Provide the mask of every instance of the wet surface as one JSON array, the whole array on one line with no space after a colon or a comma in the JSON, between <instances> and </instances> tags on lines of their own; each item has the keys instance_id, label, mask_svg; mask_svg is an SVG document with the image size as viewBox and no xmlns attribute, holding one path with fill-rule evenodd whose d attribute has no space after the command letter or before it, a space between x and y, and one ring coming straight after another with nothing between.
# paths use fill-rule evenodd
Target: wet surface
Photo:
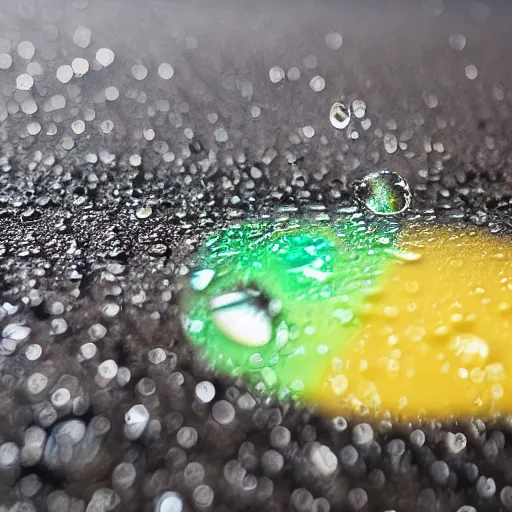
<instances>
[{"instance_id":1,"label":"wet surface","mask_svg":"<svg viewBox=\"0 0 512 512\"><path fill-rule=\"evenodd\" d=\"M512 192L510 170L510 5L506 2L391 2L386 7L376 2L254 4L106 1L0 1L0 287L2 291L0 377L0 509L5 510L91 511L125 510L252 510L457 511L512 510L512 483L509 420L496 425L479 421L408 426L356 424L339 417L332 423L310 412L264 402L241 382L224 379L202 365L181 333L175 283L205 232L248 216L308 214L356 207L352 184L366 174L386 167L402 174L411 186L412 208L437 218L456 219L508 233ZM329 115L335 102L343 103L336 126Z\"/></svg>"}]
</instances>

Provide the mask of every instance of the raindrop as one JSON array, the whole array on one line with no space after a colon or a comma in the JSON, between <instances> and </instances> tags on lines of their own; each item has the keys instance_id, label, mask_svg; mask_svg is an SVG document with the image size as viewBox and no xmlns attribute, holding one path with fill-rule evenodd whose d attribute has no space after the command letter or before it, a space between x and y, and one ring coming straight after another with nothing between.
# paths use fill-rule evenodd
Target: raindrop
<instances>
[{"instance_id":1,"label":"raindrop","mask_svg":"<svg viewBox=\"0 0 512 512\"><path fill-rule=\"evenodd\" d=\"M29 41L23 41L18 44L18 53L20 57L26 60L31 60L35 53L35 47L33 43Z\"/></svg>"},{"instance_id":2,"label":"raindrop","mask_svg":"<svg viewBox=\"0 0 512 512\"><path fill-rule=\"evenodd\" d=\"M284 71L281 67L275 66L270 69L269 73L269 77L272 83L278 83L283 80L283 79L285 75Z\"/></svg>"},{"instance_id":3,"label":"raindrop","mask_svg":"<svg viewBox=\"0 0 512 512\"><path fill-rule=\"evenodd\" d=\"M336 32L329 32L325 37L325 43L327 47L334 50L338 50L342 46L343 40L342 35Z\"/></svg>"},{"instance_id":4,"label":"raindrop","mask_svg":"<svg viewBox=\"0 0 512 512\"><path fill-rule=\"evenodd\" d=\"M162 494L157 503L155 508L155 512L182 512L184 507L182 499L180 495L174 492L169 491Z\"/></svg>"},{"instance_id":5,"label":"raindrop","mask_svg":"<svg viewBox=\"0 0 512 512\"><path fill-rule=\"evenodd\" d=\"M159 75L162 79L167 80L171 79L174 75L174 70L172 66L168 63L164 62L159 65L158 72Z\"/></svg>"},{"instance_id":6,"label":"raindrop","mask_svg":"<svg viewBox=\"0 0 512 512\"><path fill-rule=\"evenodd\" d=\"M31 135L36 135L41 131L41 127L40 123L36 122L31 122L27 127L27 132Z\"/></svg>"},{"instance_id":7,"label":"raindrop","mask_svg":"<svg viewBox=\"0 0 512 512\"><path fill-rule=\"evenodd\" d=\"M331 107L329 116L331 124L338 129L343 129L347 127L350 122L351 115L349 107L343 103L339 102L335 102Z\"/></svg>"},{"instance_id":8,"label":"raindrop","mask_svg":"<svg viewBox=\"0 0 512 512\"><path fill-rule=\"evenodd\" d=\"M190 277L189 285L192 290L197 291L203 291L208 287L212 280L215 274L215 271L211 269L202 269L193 272Z\"/></svg>"},{"instance_id":9,"label":"raindrop","mask_svg":"<svg viewBox=\"0 0 512 512\"><path fill-rule=\"evenodd\" d=\"M72 67L68 65L62 65L57 69L56 74L57 79L62 83L67 83L72 79L73 75L74 72Z\"/></svg>"},{"instance_id":10,"label":"raindrop","mask_svg":"<svg viewBox=\"0 0 512 512\"><path fill-rule=\"evenodd\" d=\"M131 71L132 75L136 80L140 81L144 80L147 76L148 75L148 71L146 67L141 64L136 64L132 66Z\"/></svg>"},{"instance_id":11,"label":"raindrop","mask_svg":"<svg viewBox=\"0 0 512 512\"><path fill-rule=\"evenodd\" d=\"M114 86L110 86L105 89L105 98L109 101L114 101L119 98L119 90Z\"/></svg>"},{"instance_id":12,"label":"raindrop","mask_svg":"<svg viewBox=\"0 0 512 512\"><path fill-rule=\"evenodd\" d=\"M89 46L91 39L92 33L90 29L81 26L76 29L73 36L73 41L75 45L81 48L85 48Z\"/></svg>"},{"instance_id":13,"label":"raindrop","mask_svg":"<svg viewBox=\"0 0 512 512\"><path fill-rule=\"evenodd\" d=\"M478 70L476 66L471 64L465 67L465 73L466 77L470 80L473 80L477 78L478 74Z\"/></svg>"},{"instance_id":14,"label":"raindrop","mask_svg":"<svg viewBox=\"0 0 512 512\"><path fill-rule=\"evenodd\" d=\"M96 60L104 67L106 67L110 65L114 62L115 56L114 52L111 50L107 48L101 48L97 51L96 56Z\"/></svg>"},{"instance_id":15,"label":"raindrop","mask_svg":"<svg viewBox=\"0 0 512 512\"><path fill-rule=\"evenodd\" d=\"M76 77L81 77L88 72L89 68L89 63L86 59L82 58L74 58L71 65Z\"/></svg>"},{"instance_id":16,"label":"raindrop","mask_svg":"<svg viewBox=\"0 0 512 512\"><path fill-rule=\"evenodd\" d=\"M0 53L0 69L1 69L5 70L10 68L12 64L12 57L7 53Z\"/></svg>"},{"instance_id":17,"label":"raindrop","mask_svg":"<svg viewBox=\"0 0 512 512\"><path fill-rule=\"evenodd\" d=\"M269 342L272 336L272 325L271 318L262 298L260 294L252 290L247 291L240 291L227 293L216 297L210 301L210 305L213 319L218 328L229 338L234 341L243 345L251 347L257 347L265 345Z\"/></svg>"},{"instance_id":18,"label":"raindrop","mask_svg":"<svg viewBox=\"0 0 512 512\"><path fill-rule=\"evenodd\" d=\"M310 80L310 84L309 84L311 88L314 92L322 92L325 87L325 80L322 76L317 75Z\"/></svg>"},{"instance_id":19,"label":"raindrop","mask_svg":"<svg viewBox=\"0 0 512 512\"><path fill-rule=\"evenodd\" d=\"M354 192L357 200L372 212L377 215L395 215L403 212L410 206L412 195L408 184L402 177L393 171L384 170L378 172L372 173L357 181L354 186Z\"/></svg>"},{"instance_id":20,"label":"raindrop","mask_svg":"<svg viewBox=\"0 0 512 512\"><path fill-rule=\"evenodd\" d=\"M352 102L352 107L355 117L361 119L365 116L366 112L366 104L363 100L357 99Z\"/></svg>"},{"instance_id":21,"label":"raindrop","mask_svg":"<svg viewBox=\"0 0 512 512\"><path fill-rule=\"evenodd\" d=\"M315 135L315 131L313 127L309 125L308 126L304 126L302 129L303 135L304 133L305 138L310 139Z\"/></svg>"},{"instance_id":22,"label":"raindrop","mask_svg":"<svg viewBox=\"0 0 512 512\"><path fill-rule=\"evenodd\" d=\"M34 83L34 80L32 76L27 73L23 73L16 78L16 85L17 89L21 90L26 91L31 89Z\"/></svg>"}]
</instances>

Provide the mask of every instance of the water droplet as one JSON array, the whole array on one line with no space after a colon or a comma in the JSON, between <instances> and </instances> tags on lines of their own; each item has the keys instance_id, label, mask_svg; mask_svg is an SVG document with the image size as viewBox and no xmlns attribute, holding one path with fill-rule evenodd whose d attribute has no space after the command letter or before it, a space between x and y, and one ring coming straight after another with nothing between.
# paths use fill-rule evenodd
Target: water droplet
<instances>
[{"instance_id":1,"label":"water droplet","mask_svg":"<svg viewBox=\"0 0 512 512\"><path fill-rule=\"evenodd\" d=\"M350 122L351 115L349 107L343 103L339 102L335 102L331 107L329 116L331 124L338 129L345 129Z\"/></svg>"},{"instance_id":2,"label":"water droplet","mask_svg":"<svg viewBox=\"0 0 512 512\"><path fill-rule=\"evenodd\" d=\"M410 189L407 183L401 176L394 172L387 170L383 170L375 173L371 173L355 183L354 188L354 192L358 201L376 215L394 215L404 212L410 205L412 197Z\"/></svg>"},{"instance_id":3,"label":"water droplet","mask_svg":"<svg viewBox=\"0 0 512 512\"><path fill-rule=\"evenodd\" d=\"M227 293L216 297L210 301L210 307L212 311L212 317L216 325L227 337L236 342L251 347L257 347L265 345L269 342L272 336L272 324L270 315L262 297L258 292L251 291L240 291Z\"/></svg>"},{"instance_id":4,"label":"water droplet","mask_svg":"<svg viewBox=\"0 0 512 512\"><path fill-rule=\"evenodd\" d=\"M195 291L202 291L206 289L211 282L215 274L215 271L210 269L203 269L195 271L191 274L189 283L190 287Z\"/></svg>"},{"instance_id":5,"label":"water droplet","mask_svg":"<svg viewBox=\"0 0 512 512\"><path fill-rule=\"evenodd\" d=\"M275 66L270 69L269 73L269 77L272 83L278 83L283 80L283 79L285 75L284 71L281 67Z\"/></svg>"},{"instance_id":6,"label":"water droplet","mask_svg":"<svg viewBox=\"0 0 512 512\"><path fill-rule=\"evenodd\" d=\"M325 80L322 76L317 75L310 80L310 85L311 89L315 92L320 92L324 90L325 86Z\"/></svg>"},{"instance_id":7,"label":"water droplet","mask_svg":"<svg viewBox=\"0 0 512 512\"><path fill-rule=\"evenodd\" d=\"M472 64L471 64L465 67L465 73L466 77L470 80L473 80L477 78L478 76L478 70L476 66Z\"/></svg>"}]
</instances>

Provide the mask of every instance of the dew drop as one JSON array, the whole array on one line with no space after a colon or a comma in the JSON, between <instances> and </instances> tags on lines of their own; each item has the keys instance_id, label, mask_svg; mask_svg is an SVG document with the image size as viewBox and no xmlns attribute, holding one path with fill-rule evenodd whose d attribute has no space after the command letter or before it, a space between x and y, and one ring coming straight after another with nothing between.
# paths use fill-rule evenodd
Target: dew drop
<instances>
[{"instance_id":1,"label":"dew drop","mask_svg":"<svg viewBox=\"0 0 512 512\"><path fill-rule=\"evenodd\" d=\"M216 297L210 301L210 307L212 311L212 317L216 325L227 337L236 342L249 347L257 347L265 345L269 342L272 336L272 324L270 315L259 293L252 291L238 291L227 293Z\"/></svg>"},{"instance_id":2,"label":"dew drop","mask_svg":"<svg viewBox=\"0 0 512 512\"><path fill-rule=\"evenodd\" d=\"M346 128L350 122L351 115L349 107L343 103L339 102L335 102L331 107L329 116L331 124L336 128L341 130Z\"/></svg>"},{"instance_id":3,"label":"dew drop","mask_svg":"<svg viewBox=\"0 0 512 512\"><path fill-rule=\"evenodd\" d=\"M372 173L357 181L354 186L354 192L358 201L376 215L395 215L403 212L410 206L412 195L409 187L406 181L399 175L392 171L384 170L378 172Z\"/></svg>"},{"instance_id":4,"label":"dew drop","mask_svg":"<svg viewBox=\"0 0 512 512\"><path fill-rule=\"evenodd\" d=\"M211 282L215 274L215 271L210 269L201 269L193 272L190 278L189 284L191 288L195 291L202 291L206 289Z\"/></svg>"}]
</instances>

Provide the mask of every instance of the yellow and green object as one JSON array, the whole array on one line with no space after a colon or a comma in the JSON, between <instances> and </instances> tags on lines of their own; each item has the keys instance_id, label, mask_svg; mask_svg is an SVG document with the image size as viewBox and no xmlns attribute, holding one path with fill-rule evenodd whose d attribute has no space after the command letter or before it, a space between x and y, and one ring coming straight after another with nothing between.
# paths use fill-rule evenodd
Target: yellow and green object
<instances>
[{"instance_id":1,"label":"yellow and green object","mask_svg":"<svg viewBox=\"0 0 512 512\"><path fill-rule=\"evenodd\" d=\"M213 366L224 374L246 377L259 391L283 400L293 399L312 404L328 415L365 416L376 419L387 417L404 421L472 417L489 418L512 413L512 240L477 228L458 224L442 225L425 222L398 222L395 218L355 215L328 221L294 220L283 222L266 221L242 223L211 235L200 251L182 298L183 321L188 337Z\"/></svg>"}]
</instances>

